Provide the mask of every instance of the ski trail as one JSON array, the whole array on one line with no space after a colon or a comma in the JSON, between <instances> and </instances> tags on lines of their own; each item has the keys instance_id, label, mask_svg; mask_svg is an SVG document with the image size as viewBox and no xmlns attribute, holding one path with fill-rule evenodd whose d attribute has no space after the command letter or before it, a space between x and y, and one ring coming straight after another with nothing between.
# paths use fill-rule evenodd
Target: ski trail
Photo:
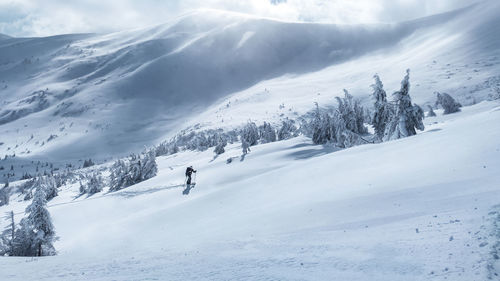
<instances>
[{"instance_id":1,"label":"ski trail","mask_svg":"<svg viewBox=\"0 0 500 281\"><path fill-rule=\"evenodd\" d=\"M116 196L120 196L128 198L138 196L140 195L153 193L164 190L174 189L176 188L186 186L183 184L177 184L179 185L163 186L144 190L134 191L124 191L117 193L111 193L108 195Z\"/></svg>"}]
</instances>

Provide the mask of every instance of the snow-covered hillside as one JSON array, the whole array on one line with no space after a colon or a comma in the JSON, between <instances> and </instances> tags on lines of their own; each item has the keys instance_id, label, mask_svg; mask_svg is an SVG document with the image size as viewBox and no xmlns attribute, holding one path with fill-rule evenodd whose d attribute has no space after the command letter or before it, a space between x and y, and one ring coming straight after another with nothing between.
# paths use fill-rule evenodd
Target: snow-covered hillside
<instances>
[{"instance_id":1,"label":"snow-covered hillside","mask_svg":"<svg viewBox=\"0 0 500 281\"><path fill-rule=\"evenodd\" d=\"M429 102L434 91L448 91L466 105L483 99L498 84L499 54L499 31L489 27L498 25L499 4L495 1L487 1L462 10L398 24L374 25L343 25L289 23L225 12L206 10L189 14L162 25L148 28L101 35L89 34L65 35L42 38L2 38L0 42L0 131L2 135L0 153L31 159L72 160L91 156L102 159L107 156L122 155L142 149L143 145L155 144L189 125L204 123L211 126L237 126L249 118L277 121L285 115L277 110L280 104L285 104L284 114L299 114L311 109L313 100L328 105L345 87L356 95L366 98L373 73L379 73L389 89L396 88L406 68L412 68L413 96L418 103Z\"/></svg>"},{"instance_id":2,"label":"snow-covered hillside","mask_svg":"<svg viewBox=\"0 0 500 281\"><path fill-rule=\"evenodd\" d=\"M48 204L60 239L56 244L59 256L39 258L2 258L0 264L0 279L7 280L228 280L486 280L490 277L494 280L500 271L494 254L498 249L498 234L493 235L498 223L500 190L498 184L500 180L500 132L494 129L500 121L500 103L484 102L467 108L460 113L426 119L426 131L414 137L373 145L366 145L335 152L327 147L312 145L309 139L299 137L290 140L255 146L243 161L235 160L227 165L226 159L235 155L239 160L240 146L234 146L214 160L212 152L185 152L158 158L160 171L157 177L115 193L97 194L87 199L78 196L78 184L66 187ZM187 164L193 164L198 170L198 183L188 196L182 194L183 173ZM0 213L12 209L21 217L26 202L13 198L11 204L0 208Z\"/></svg>"}]
</instances>

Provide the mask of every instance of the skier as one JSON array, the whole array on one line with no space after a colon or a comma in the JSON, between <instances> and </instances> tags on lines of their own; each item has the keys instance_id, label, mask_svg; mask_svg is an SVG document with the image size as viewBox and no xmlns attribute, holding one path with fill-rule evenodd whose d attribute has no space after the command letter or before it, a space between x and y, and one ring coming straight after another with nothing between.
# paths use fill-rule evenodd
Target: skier
<instances>
[{"instance_id":1,"label":"skier","mask_svg":"<svg viewBox=\"0 0 500 281\"><path fill-rule=\"evenodd\" d=\"M193 172L196 173L197 171L192 168L194 167L190 166L186 169L186 170L185 174L187 178L186 185L188 189L191 185L191 176Z\"/></svg>"}]
</instances>

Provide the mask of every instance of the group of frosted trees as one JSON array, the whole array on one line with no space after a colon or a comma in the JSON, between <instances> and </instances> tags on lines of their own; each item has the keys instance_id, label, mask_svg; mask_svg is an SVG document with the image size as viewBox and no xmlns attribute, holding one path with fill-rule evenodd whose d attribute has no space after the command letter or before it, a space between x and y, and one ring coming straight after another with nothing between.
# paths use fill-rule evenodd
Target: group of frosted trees
<instances>
[{"instance_id":1,"label":"group of frosted trees","mask_svg":"<svg viewBox=\"0 0 500 281\"><path fill-rule=\"evenodd\" d=\"M158 170L155 158L156 158L156 151L152 149L140 155L132 154L128 159L116 161L111 168L110 183L109 191L116 191L154 177L157 174Z\"/></svg>"},{"instance_id":2,"label":"group of frosted trees","mask_svg":"<svg viewBox=\"0 0 500 281\"><path fill-rule=\"evenodd\" d=\"M250 150L250 147L260 143L268 143L287 139L298 135L298 129L295 125L295 121L290 119L285 119L280 126L274 126L270 123L266 122L259 126L255 122L249 121L239 129L235 129L227 131L220 129L215 130L211 129L197 132L193 131L187 132L182 132L177 135L168 142L163 142L154 148L157 156L174 154L182 150L191 150L204 151L213 146L215 155L219 155L225 153L225 147L230 144L241 142L244 155Z\"/></svg>"},{"instance_id":3,"label":"group of frosted trees","mask_svg":"<svg viewBox=\"0 0 500 281\"><path fill-rule=\"evenodd\" d=\"M6 182L3 187L0 188L0 206L7 205L9 204L10 195L10 191L9 184L10 183Z\"/></svg>"},{"instance_id":4,"label":"group of frosted trees","mask_svg":"<svg viewBox=\"0 0 500 281\"><path fill-rule=\"evenodd\" d=\"M266 122L259 126L255 122L249 121L239 129L225 131L221 129L213 130L182 132L169 141L161 144L155 148L156 156L176 153L181 150L194 150L203 151L213 146L215 155L221 155L226 151L225 147L230 143L241 142L242 154L246 154L250 151L250 147L260 143L266 143L283 140L294 137L300 134L309 136L315 144L333 144L340 148L344 148L368 142L378 142L392 140L415 135L418 130L424 130L423 122L424 112L420 106L413 104L410 95L410 73L408 69L405 76L401 83L401 88L393 94L389 101L382 82L378 75L374 75L375 83L371 86L373 90L374 105L372 110L364 109L358 101L344 89L344 97L336 97L337 104L331 109L321 109L317 103L313 112L299 118L299 120L285 119L280 126L274 126L270 123ZM456 102L447 94L438 93L436 106L441 105L444 109L444 114L455 112L459 110L460 104ZM372 125L375 132L374 136L369 135L366 123ZM430 108L429 115L435 114Z\"/></svg>"},{"instance_id":5,"label":"group of frosted trees","mask_svg":"<svg viewBox=\"0 0 500 281\"><path fill-rule=\"evenodd\" d=\"M375 98L375 112L372 121L378 139L384 141L397 139L410 136L416 135L416 130L424 130L423 117L424 119L424 112L420 106L413 104L409 93L410 89L409 75L411 71L407 70L407 73L401 83L401 88L393 94L393 102L388 102L382 83L377 75L375 75L375 83L372 87L374 91L373 95Z\"/></svg>"},{"instance_id":6,"label":"group of frosted trees","mask_svg":"<svg viewBox=\"0 0 500 281\"><path fill-rule=\"evenodd\" d=\"M21 220L17 228L14 219L14 212L8 212L5 218L8 223L0 238L0 255L21 256L40 256L55 255L56 253L53 243L56 239L55 232L47 206L47 201L53 194L46 182L40 180L35 182L35 189L31 204L26 208L25 212L26 216Z\"/></svg>"},{"instance_id":7,"label":"group of frosted trees","mask_svg":"<svg viewBox=\"0 0 500 281\"><path fill-rule=\"evenodd\" d=\"M258 126L254 122L250 121L247 122L240 131L240 138L242 149L243 156L250 151L250 147L261 143L261 144L284 140L298 135L298 128L294 125L295 121L288 119L283 121L282 120L282 124L279 128L275 128L272 124L264 121L262 125Z\"/></svg>"},{"instance_id":8,"label":"group of frosted trees","mask_svg":"<svg viewBox=\"0 0 500 281\"><path fill-rule=\"evenodd\" d=\"M424 114L423 110L417 105L412 103L409 93L410 88L409 75L409 69L401 83L401 89L393 94L393 100L389 102L381 80L378 75L374 75L375 83L372 85L374 102L373 113L367 118L366 111L360 104L360 102L351 95L345 89L343 98L337 97L337 104L333 109L321 111L317 104L310 122L306 124L307 129L303 131L310 135L315 144L322 144L331 143L341 148L345 148L364 143L369 142L365 137L368 136L368 131L365 125L366 119L373 126L375 133L372 139L376 142L391 140L411 136L416 134L416 130L423 130L424 126L423 122Z\"/></svg>"},{"instance_id":9,"label":"group of frosted trees","mask_svg":"<svg viewBox=\"0 0 500 281\"><path fill-rule=\"evenodd\" d=\"M46 203L58 195L58 187L65 184L72 177L78 177L80 182L80 193L91 195L102 191L105 183L101 174L97 170L85 175L56 175L38 176L17 187L20 194L25 194L24 199L32 201L25 211L26 215L17 226L14 221L14 213L10 212L6 217L8 224L7 228L0 235L0 255L21 256L43 256L57 254L52 244L56 238L54 229ZM111 169L109 192L116 191L129 186L156 176L158 170L155 158L155 150L150 150L140 155L131 155L127 160L118 160ZM0 191L0 202L7 205L11 192L11 187L6 183Z\"/></svg>"},{"instance_id":10,"label":"group of frosted trees","mask_svg":"<svg viewBox=\"0 0 500 281\"><path fill-rule=\"evenodd\" d=\"M443 109L443 114L445 115L453 113L459 112L462 105L454 100L449 94L436 92L436 95L437 99L435 103L435 107L437 107L441 106ZM434 117L437 115L434 111L432 106L428 105L429 110L427 114L427 117Z\"/></svg>"},{"instance_id":11,"label":"group of frosted trees","mask_svg":"<svg viewBox=\"0 0 500 281\"><path fill-rule=\"evenodd\" d=\"M25 201L33 199L33 194L38 186L42 186L44 190L46 196L46 200L49 201L58 195L58 189L62 184L58 186L58 181L62 181L59 176L44 175L46 176L38 175L38 176L29 180L23 184L18 188L21 193L24 194L24 199Z\"/></svg>"},{"instance_id":12,"label":"group of frosted trees","mask_svg":"<svg viewBox=\"0 0 500 281\"><path fill-rule=\"evenodd\" d=\"M372 86L374 103L373 108L367 109L363 108L358 100L344 90L344 97L336 97L337 104L331 109L321 109L317 103L315 110L295 120L286 118L280 126L266 122L259 126L255 122L249 121L240 128L227 131L220 129L212 129L201 131L196 131L199 125L188 131L183 131L167 142L163 142L155 148L156 156L173 154L183 150L191 150L204 151L211 147L216 156L225 153L227 145L240 142L243 155L247 154L253 145L283 140L298 136L300 134L310 137L315 144L333 144L340 148L344 148L369 142L379 142L397 139L415 135L418 130L424 130L423 122L424 112L420 106L413 104L410 95L410 73L408 69L404 78L401 82L401 88L389 99L379 76L375 74ZM460 110L461 105L446 93L437 93L437 101L435 106L441 106L444 110L444 114L454 113ZM373 136L368 134L367 123L373 126L375 132ZM433 108L429 106L428 117L435 116Z\"/></svg>"},{"instance_id":13,"label":"group of frosted trees","mask_svg":"<svg viewBox=\"0 0 500 281\"><path fill-rule=\"evenodd\" d=\"M313 143L320 144L332 143L343 148L352 146L363 141L361 136L367 133L367 129L364 125L364 111L357 100L344 89L344 98L337 97L337 106L333 110L321 111L318 104L316 102L316 108L312 115L311 121L303 123L303 132L307 135L311 136Z\"/></svg>"},{"instance_id":14,"label":"group of frosted trees","mask_svg":"<svg viewBox=\"0 0 500 281\"><path fill-rule=\"evenodd\" d=\"M86 183L82 183L82 181L80 181L80 187L79 190L81 195L86 194L89 196L102 191L105 184L102 175L98 172L94 172L87 175L85 176L86 180Z\"/></svg>"}]
</instances>

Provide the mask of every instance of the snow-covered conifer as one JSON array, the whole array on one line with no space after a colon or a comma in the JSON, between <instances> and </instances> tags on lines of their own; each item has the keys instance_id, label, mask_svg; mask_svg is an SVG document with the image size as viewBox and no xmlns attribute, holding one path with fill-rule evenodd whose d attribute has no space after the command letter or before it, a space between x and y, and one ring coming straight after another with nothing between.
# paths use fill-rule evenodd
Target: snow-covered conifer
<instances>
[{"instance_id":1,"label":"snow-covered conifer","mask_svg":"<svg viewBox=\"0 0 500 281\"><path fill-rule=\"evenodd\" d=\"M23 218L19 224L19 227L16 229L14 238L12 242L12 246L10 254L12 256L36 256L36 249L34 246L34 238L35 236L32 231L31 227L28 223L27 219Z\"/></svg>"},{"instance_id":2,"label":"snow-covered conifer","mask_svg":"<svg viewBox=\"0 0 500 281\"><path fill-rule=\"evenodd\" d=\"M225 147L227 144L227 140L226 142L225 138L219 137L218 143L217 144L214 150L214 153L217 155L223 154L225 151Z\"/></svg>"},{"instance_id":3,"label":"snow-covered conifer","mask_svg":"<svg viewBox=\"0 0 500 281\"><path fill-rule=\"evenodd\" d=\"M104 182L100 173L92 173L91 175L87 177L87 182L84 186L80 181L80 193L83 194L88 194L89 196L102 191L104 184Z\"/></svg>"},{"instance_id":4,"label":"snow-covered conifer","mask_svg":"<svg viewBox=\"0 0 500 281\"><path fill-rule=\"evenodd\" d=\"M48 201L49 201L55 197L58 196L58 190L55 179L51 176L46 176L42 177L38 177L41 179L41 185L42 183L45 189L46 199Z\"/></svg>"},{"instance_id":5,"label":"snow-covered conifer","mask_svg":"<svg viewBox=\"0 0 500 281\"><path fill-rule=\"evenodd\" d=\"M27 217L23 218L20 225L20 229L17 230L13 243L13 255L26 256L40 256L53 255L56 253L52 243L55 241L55 232L50 215L46 207L46 196L45 189L42 185L38 185L37 184L32 203L26 208Z\"/></svg>"},{"instance_id":6,"label":"snow-covered conifer","mask_svg":"<svg viewBox=\"0 0 500 281\"><path fill-rule=\"evenodd\" d=\"M427 117L435 117L436 115L436 114L433 110L433 109L429 104L428 106L429 110L427 114Z\"/></svg>"},{"instance_id":7,"label":"snow-covered conifer","mask_svg":"<svg viewBox=\"0 0 500 281\"><path fill-rule=\"evenodd\" d=\"M250 145L246 140L242 138L241 143L242 141L242 154L245 155L249 152L250 152Z\"/></svg>"},{"instance_id":8,"label":"snow-covered conifer","mask_svg":"<svg viewBox=\"0 0 500 281\"><path fill-rule=\"evenodd\" d=\"M332 139L331 128L331 123L330 116L326 113L321 113L318 105L316 102L316 108L312 122L311 127L312 125L312 137L313 143L318 144L324 144L328 142Z\"/></svg>"},{"instance_id":9,"label":"snow-covered conifer","mask_svg":"<svg viewBox=\"0 0 500 281\"><path fill-rule=\"evenodd\" d=\"M401 83L401 89L393 94L395 98L396 110L395 114L391 118L391 120L387 126L384 136L384 140L391 140L416 135L416 129L423 130L424 126L423 122L424 114L423 110L416 104L412 105L411 98L409 94L410 86L409 78L410 70L408 69L406 74Z\"/></svg>"},{"instance_id":10,"label":"snow-covered conifer","mask_svg":"<svg viewBox=\"0 0 500 281\"><path fill-rule=\"evenodd\" d=\"M383 87L382 81L381 81L379 76L376 74L374 75L375 83L371 85L373 91L372 95L375 101L374 106L374 110L373 117L371 122L375 131L375 133L380 140L383 138L386 126L390 119L391 115L391 106L388 102L386 93Z\"/></svg>"},{"instance_id":11,"label":"snow-covered conifer","mask_svg":"<svg viewBox=\"0 0 500 281\"><path fill-rule=\"evenodd\" d=\"M10 192L10 190L8 182L1 188L0 189L0 206L7 205L9 204Z\"/></svg>"},{"instance_id":12,"label":"snow-covered conifer","mask_svg":"<svg viewBox=\"0 0 500 281\"><path fill-rule=\"evenodd\" d=\"M274 129L270 123L264 122L264 124L260 126L259 127L259 131L261 142L264 143L275 142L276 140L276 133Z\"/></svg>"},{"instance_id":13,"label":"snow-covered conifer","mask_svg":"<svg viewBox=\"0 0 500 281\"><path fill-rule=\"evenodd\" d=\"M110 183L110 191L116 191L151 178L157 175L158 170L155 158L156 156L155 150L151 149L140 156L133 154L129 157L128 162L121 160L116 161L111 168Z\"/></svg>"},{"instance_id":14,"label":"snow-covered conifer","mask_svg":"<svg viewBox=\"0 0 500 281\"><path fill-rule=\"evenodd\" d=\"M127 179L127 166L123 160L118 160L112 165L111 169L110 180L110 191L115 191L119 190L124 187L125 187Z\"/></svg>"},{"instance_id":15,"label":"snow-covered conifer","mask_svg":"<svg viewBox=\"0 0 500 281\"><path fill-rule=\"evenodd\" d=\"M148 151L144 153L143 153L142 157L141 168L142 169L141 173L142 179L141 177L140 181L143 181L151 178L156 176L158 172L158 169L156 161L156 157L153 149L152 149Z\"/></svg>"},{"instance_id":16,"label":"snow-covered conifer","mask_svg":"<svg viewBox=\"0 0 500 281\"><path fill-rule=\"evenodd\" d=\"M7 225L1 234L0 241L0 256L5 255L5 254L9 255L12 253L13 249L13 242L15 235L15 228L14 213L15 212L11 211L6 213L5 217L4 217L7 223Z\"/></svg>"},{"instance_id":17,"label":"snow-covered conifer","mask_svg":"<svg viewBox=\"0 0 500 281\"><path fill-rule=\"evenodd\" d=\"M85 161L84 159L83 168L89 167L95 165L93 161L89 158L88 160L86 159Z\"/></svg>"},{"instance_id":18,"label":"snow-covered conifer","mask_svg":"<svg viewBox=\"0 0 500 281\"><path fill-rule=\"evenodd\" d=\"M279 130L277 136L279 141L288 139L294 137L295 133L297 130L297 129L294 124L294 121L290 119L285 119L287 120L282 121L282 125Z\"/></svg>"},{"instance_id":19,"label":"snow-covered conifer","mask_svg":"<svg viewBox=\"0 0 500 281\"><path fill-rule=\"evenodd\" d=\"M255 123L250 121L242 128L241 133L241 139L246 141L245 142L250 146L256 145L258 143L259 137L259 132L257 127Z\"/></svg>"},{"instance_id":20,"label":"snow-covered conifer","mask_svg":"<svg viewBox=\"0 0 500 281\"><path fill-rule=\"evenodd\" d=\"M444 114L449 114L459 112L462 105L454 100L449 94L445 93L441 93L437 92L437 97L436 106L440 105L442 106L444 110Z\"/></svg>"},{"instance_id":21,"label":"snow-covered conifer","mask_svg":"<svg viewBox=\"0 0 500 281\"><path fill-rule=\"evenodd\" d=\"M351 131L357 134L363 134L367 133L367 129L364 125L364 111L362 106L361 108L359 101L349 94L347 90L344 89L344 98L336 97L338 104L338 110L344 121L346 125L346 129Z\"/></svg>"}]
</instances>

